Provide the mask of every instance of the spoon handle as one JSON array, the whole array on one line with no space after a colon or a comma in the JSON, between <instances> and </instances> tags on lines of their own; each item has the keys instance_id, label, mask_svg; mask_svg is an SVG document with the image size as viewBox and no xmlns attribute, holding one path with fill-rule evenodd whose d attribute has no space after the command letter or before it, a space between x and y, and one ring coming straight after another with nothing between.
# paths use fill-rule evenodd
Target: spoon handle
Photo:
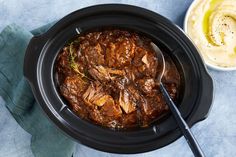
<instances>
[{"instance_id":1,"label":"spoon handle","mask_svg":"<svg viewBox=\"0 0 236 157\"><path fill-rule=\"evenodd\" d=\"M165 88L161 82L160 84L160 89L163 94L164 97L172 113L180 128L185 138L193 153L195 157L205 157L205 156L199 145L191 131L189 127L185 121L182 117L181 114L176 106L172 100L170 96Z\"/></svg>"}]
</instances>

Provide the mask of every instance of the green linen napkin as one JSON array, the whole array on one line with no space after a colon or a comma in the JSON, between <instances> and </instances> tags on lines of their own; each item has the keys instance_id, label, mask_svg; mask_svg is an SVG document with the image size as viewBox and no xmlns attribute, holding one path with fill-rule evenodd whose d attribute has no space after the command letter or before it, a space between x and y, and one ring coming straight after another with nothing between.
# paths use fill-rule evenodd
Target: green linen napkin
<instances>
[{"instance_id":1,"label":"green linen napkin","mask_svg":"<svg viewBox=\"0 0 236 157\"><path fill-rule=\"evenodd\" d=\"M75 143L59 131L47 118L35 100L31 91L30 87L28 83L25 79L23 75L23 68L24 56L26 48L30 40L33 36L30 32L25 30L14 24L8 26L1 32L0 37L0 94L5 101L7 107L13 116L22 128L32 135L31 142L31 149L35 157L71 157L75 149Z\"/></svg>"}]
</instances>

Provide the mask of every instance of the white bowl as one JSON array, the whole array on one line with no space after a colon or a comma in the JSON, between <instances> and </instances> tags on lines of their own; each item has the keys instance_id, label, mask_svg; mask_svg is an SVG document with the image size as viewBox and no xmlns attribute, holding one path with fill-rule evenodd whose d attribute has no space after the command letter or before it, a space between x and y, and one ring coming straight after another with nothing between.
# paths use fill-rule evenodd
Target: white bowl
<instances>
[{"instance_id":1,"label":"white bowl","mask_svg":"<svg viewBox=\"0 0 236 157\"><path fill-rule=\"evenodd\" d=\"M187 21L189 17L190 13L196 5L201 0L194 0L188 9L186 13L183 26L184 31L188 36L187 31ZM236 70L236 67L223 67L212 64L205 61L203 56L201 54L199 50L198 51L201 56L202 56L203 60L207 66L213 69L223 71L229 71ZM190 36L189 38L191 39Z\"/></svg>"}]
</instances>

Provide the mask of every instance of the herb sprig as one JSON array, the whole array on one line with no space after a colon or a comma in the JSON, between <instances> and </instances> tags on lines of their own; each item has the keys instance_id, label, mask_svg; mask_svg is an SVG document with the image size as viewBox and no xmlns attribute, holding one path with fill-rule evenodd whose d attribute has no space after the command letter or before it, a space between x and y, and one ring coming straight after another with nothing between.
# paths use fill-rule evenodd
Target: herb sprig
<instances>
[{"instance_id":1,"label":"herb sprig","mask_svg":"<svg viewBox=\"0 0 236 157\"><path fill-rule=\"evenodd\" d=\"M70 67L78 74L83 78L85 78L91 81L93 80L84 74L85 73L80 72L78 62L77 64L75 60L76 56L76 49L74 48L74 44L79 44L79 40L74 40L76 41L71 42L69 46L69 59Z\"/></svg>"}]
</instances>

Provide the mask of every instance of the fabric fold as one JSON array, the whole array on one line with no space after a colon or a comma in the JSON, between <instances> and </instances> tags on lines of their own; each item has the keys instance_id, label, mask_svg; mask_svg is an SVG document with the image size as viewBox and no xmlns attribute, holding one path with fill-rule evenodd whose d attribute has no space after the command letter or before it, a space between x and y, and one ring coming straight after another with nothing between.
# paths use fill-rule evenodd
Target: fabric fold
<instances>
[{"instance_id":1,"label":"fabric fold","mask_svg":"<svg viewBox=\"0 0 236 157\"><path fill-rule=\"evenodd\" d=\"M5 101L7 107L15 119L19 124L22 128L32 135L31 142L31 149L35 157L71 157L75 149L75 143L61 132L46 116L42 111L40 107L35 100L29 85L23 75L23 71L24 55L28 44L30 40L33 36L33 34L14 24L8 26L1 32L0 37L0 94Z\"/></svg>"}]
</instances>

